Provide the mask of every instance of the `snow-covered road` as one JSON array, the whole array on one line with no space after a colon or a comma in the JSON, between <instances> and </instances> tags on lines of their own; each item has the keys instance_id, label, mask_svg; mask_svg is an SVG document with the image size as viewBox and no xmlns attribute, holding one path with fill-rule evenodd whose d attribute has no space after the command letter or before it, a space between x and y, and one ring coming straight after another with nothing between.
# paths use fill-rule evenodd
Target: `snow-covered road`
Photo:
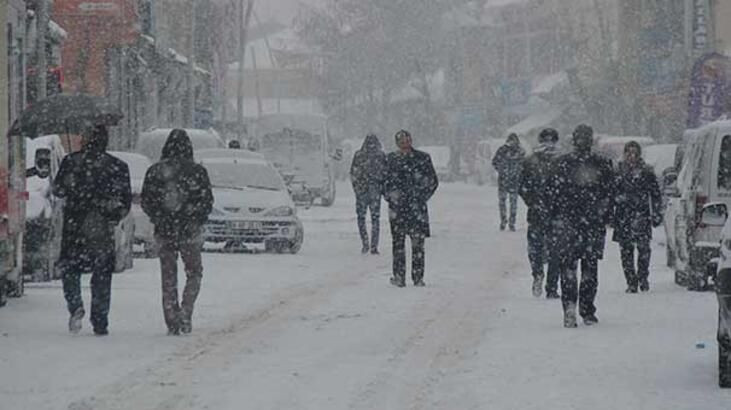
<instances>
[{"instance_id":1,"label":"snow-covered road","mask_svg":"<svg viewBox=\"0 0 731 410\"><path fill-rule=\"evenodd\" d=\"M166 337L160 304L158 262L138 259L134 270L115 276L109 338L95 338L87 326L78 337L66 332L67 317L59 283L29 286L27 296L0 310L0 409L581 409L730 409L731 393L717 389L715 329L718 311L713 293L690 293L673 285L671 272L663 267L664 251L656 245L653 263L651 294L626 296L616 244L609 244L607 258L600 267L599 327L568 330L562 327L560 302L532 299L523 225L516 234L498 232L494 189L447 183L440 188L432 204L433 236L427 243L426 289L390 287L390 247L386 223L381 256L362 256L355 228L354 207L349 188L343 184L336 207L302 210L306 233L305 246L299 255L204 255L204 281L194 320L194 334L188 337ZM705 349L696 349L697 342L705 342Z\"/></svg>"}]
</instances>

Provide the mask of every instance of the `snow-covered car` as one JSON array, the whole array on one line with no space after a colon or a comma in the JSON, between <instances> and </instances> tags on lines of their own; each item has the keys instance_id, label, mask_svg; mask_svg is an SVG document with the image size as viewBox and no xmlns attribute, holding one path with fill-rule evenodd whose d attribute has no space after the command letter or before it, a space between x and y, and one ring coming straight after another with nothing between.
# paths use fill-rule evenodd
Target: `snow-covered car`
<instances>
[{"instance_id":1,"label":"snow-covered car","mask_svg":"<svg viewBox=\"0 0 731 410\"><path fill-rule=\"evenodd\" d=\"M154 162L159 160L164 145L172 129L154 129L141 134L135 146L135 152L147 156L150 160ZM223 140L215 130L211 129L184 129L190 138L194 151L205 149L224 148L225 144Z\"/></svg>"},{"instance_id":2,"label":"snow-covered car","mask_svg":"<svg viewBox=\"0 0 731 410\"><path fill-rule=\"evenodd\" d=\"M661 178L664 171L675 166L676 160L678 154L679 144L657 144L644 147L642 155L645 163L653 168L656 175Z\"/></svg>"},{"instance_id":3,"label":"snow-covered car","mask_svg":"<svg viewBox=\"0 0 731 410\"><path fill-rule=\"evenodd\" d=\"M327 116L308 114L269 114L259 117L253 125L254 134L259 144L261 153L284 175L293 197L299 203L310 204L319 199L321 204L327 207L332 206L336 198L336 188L334 158L329 146L329 128Z\"/></svg>"},{"instance_id":4,"label":"snow-covered car","mask_svg":"<svg viewBox=\"0 0 731 410\"><path fill-rule=\"evenodd\" d=\"M719 307L718 331L717 336L719 351L719 386L725 388L731 388L731 220L727 218L729 208L724 204L708 204L701 215L701 222L710 225L724 224L721 236L721 245L715 277L715 285Z\"/></svg>"},{"instance_id":5,"label":"snow-covered car","mask_svg":"<svg viewBox=\"0 0 731 410\"><path fill-rule=\"evenodd\" d=\"M227 249L236 249L247 244L264 244L266 251L298 253L304 241L304 228L298 216L296 207L279 172L263 158L212 157L198 159L207 170L213 187L214 207L204 230L204 238L206 242L225 243Z\"/></svg>"},{"instance_id":6,"label":"snow-covered car","mask_svg":"<svg viewBox=\"0 0 731 410\"><path fill-rule=\"evenodd\" d=\"M433 165L440 181L450 181L451 179L450 165L451 149L447 146L426 146L418 148L420 150L430 155L432 160Z\"/></svg>"},{"instance_id":7,"label":"snow-covered car","mask_svg":"<svg viewBox=\"0 0 731 410\"><path fill-rule=\"evenodd\" d=\"M130 213L134 222L133 244L142 247L143 253L145 257L152 258L157 256L157 250L156 241L154 235L154 228L148 216L142 211L141 204L141 195L142 187L147 170L152 165L150 159L143 155L126 152L110 152L110 154L125 162L129 168L133 199Z\"/></svg>"},{"instance_id":8,"label":"snow-covered car","mask_svg":"<svg viewBox=\"0 0 731 410\"><path fill-rule=\"evenodd\" d=\"M26 166L28 166L26 184L28 195L26 206L25 232L23 240L23 276L35 282L40 281L47 281L60 278L55 268L60 252L63 222L63 201L52 195L52 184L59 169L66 152L58 135L51 135L32 139L26 139Z\"/></svg>"},{"instance_id":9,"label":"snow-covered car","mask_svg":"<svg viewBox=\"0 0 731 410\"><path fill-rule=\"evenodd\" d=\"M612 160L615 164L623 158L624 149L626 144L631 141L637 142L642 148L644 152L646 146L647 147L655 144L655 140L651 137L633 136L620 136L598 135L596 138L595 151L603 155Z\"/></svg>"},{"instance_id":10,"label":"snow-covered car","mask_svg":"<svg viewBox=\"0 0 731 410\"><path fill-rule=\"evenodd\" d=\"M707 268L708 262L718 256L721 227L701 223L701 214L707 204L721 203L731 207L731 121L718 121L686 134L687 143L683 159L683 163L675 181L664 189L668 199L665 215L665 228L667 235L667 249L668 265L675 270L675 280L679 285L698 290L707 288L708 277Z\"/></svg>"}]
</instances>

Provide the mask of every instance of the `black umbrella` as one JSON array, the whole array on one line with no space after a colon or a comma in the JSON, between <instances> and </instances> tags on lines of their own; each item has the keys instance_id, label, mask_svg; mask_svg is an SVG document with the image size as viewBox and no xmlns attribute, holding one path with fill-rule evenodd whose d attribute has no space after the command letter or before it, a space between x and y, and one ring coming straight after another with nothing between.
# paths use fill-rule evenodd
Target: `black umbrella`
<instances>
[{"instance_id":1,"label":"black umbrella","mask_svg":"<svg viewBox=\"0 0 731 410\"><path fill-rule=\"evenodd\" d=\"M73 95L63 94L58 94L37 102L21 113L19 117L14 123L9 132L10 135L20 135L32 138L45 135L68 133L80 133L90 126L97 125L115 126L124 117L120 109L104 98L82 94Z\"/></svg>"}]
</instances>

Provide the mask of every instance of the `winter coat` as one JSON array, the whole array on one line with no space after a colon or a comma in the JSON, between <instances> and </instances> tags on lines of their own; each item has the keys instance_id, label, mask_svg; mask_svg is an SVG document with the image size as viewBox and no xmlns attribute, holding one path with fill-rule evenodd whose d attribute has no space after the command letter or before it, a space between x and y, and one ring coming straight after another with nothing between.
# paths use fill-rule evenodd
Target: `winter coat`
<instances>
[{"instance_id":1,"label":"winter coat","mask_svg":"<svg viewBox=\"0 0 731 410\"><path fill-rule=\"evenodd\" d=\"M166 239L183 239L192 237L199 234L203 225L207 220L213 206L213 198L210 181L206 169L201 165L194 162L192 145L188 136L183 133L170 135L162 151L161 161L150 167L146 174L141 195L141 205L143 210L149 217L155 228L155 234Z\"/></svg>"},{"instance_id":2,"label":"winter coat","mask_svg":"<svg viewBox=\"0 0 731 410\"><path fill-rule=\"evenodd\" d=\"M356 197L362 198L364 197L377 198L382 195L386 172L386 155L382 150L381 145L376 136L369 135L364 142L362 148L355 153L351 167L350 172L351 181Z\"/></svg>"},{"instance_id":3,"label":"winter coat","mask_svg":"<svg viewBox=\"0 0 731 410\"><path fill-rule=\"evenodd\" d=\"M662 210L663 206L662 197L653 169L642 162L635 167L631 167L625 162L619 162L615 179L616 195L614 201L614 216L613 225L615 229L613 239L617 242L646 242L652 238L652 226L659 226L662 222Z\"/></svg>"},{"instance_id":4,"label":"winter coat","mask_svg":"<svg viewBox=\"0 0 731 410\"><path fill-rule=\"evenodd\" d=\"M492 160L492 164L498 175L498 186L501 191L506 191L510 193L517 193L519 188L522 165L525 155L523 148L518 145L511 145L505 144L499 148Z\"/></svg>"},{"instance_id":5,"label":"winter coat","mask_svg":"<svg viewBox=\"0 0 731 410\"><path fill-rule=\"evenodd\" d=\"M385 185L385 198L389 205L389 215L392 229L398 229L410 234L420 234L426 237L430 236L430 228L427 201L433 196L439 185L437 176L429 154L414 149L411 153L394 152L389 154L387 158L387 171Z\"/></svg>"},{"instance_id":6,"label":"winter coat","mask_svg":"<svg viewBox=\"0 0 731 410\"><path fill-rule=\"evenodd\" d=\"M64 158L53 184L54 196L64 199L63 212L63 223L60 264L81 272L90 272L95 269L100 269L110 272L114 269L115 259L115 245L114 230L117 224L129 214L132 199L129 170L126 163L106 153L106 141L97 145L85 147L82 151L70 154Z\"/></svg>"},{"instance_id":7,"label":"winter coat","mask_svg":"<svg viewBox=\"0 0 731 410\"><path fill-rule=\"evenodd\" d=\"M528 208L528 215L527 220L529 224L544 224L548 222L548 212L550 201L548 189L549 180L552 174L555 161L558 156L558 150L555 144L541 144L534 150L533 154L526 158L523 163L519 188L519 193Z\"/></svg>"},{"instance_id":8,"label":"winter coat","mask_svg":"<svg viewBox=\"0 0 731 410\"><path fill-rule=\"evenodd\" d=\"M612 216L614 189L614 175L611 161L594 153L573 152L561 156L555 161L555 171L549 181L548 197L550 198L549 217L554 227L559 226L559 237L552 238L552 242L563 248L562 254L577 258L593 257L602 259L605 245L606 225L610 223ZM573 245L567 248L566 244Z\"/></svg>"}]
</instances>

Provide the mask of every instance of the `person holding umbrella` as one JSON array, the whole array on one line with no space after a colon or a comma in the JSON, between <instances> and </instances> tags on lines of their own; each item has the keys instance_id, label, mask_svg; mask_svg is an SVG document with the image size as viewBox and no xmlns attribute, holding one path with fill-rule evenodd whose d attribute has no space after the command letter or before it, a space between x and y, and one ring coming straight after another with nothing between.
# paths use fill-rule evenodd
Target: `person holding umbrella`
<instances>
[{"instance_id":1,"label":"person holding umbrella","mask_svg":"<svg viewBox=\"0 0 731 410\"><path fill-rule=\"evenodd\" d=\"M82 273L91 272L91 322L94 334L101 336L108 335L108 317L110 305L112 275L115 264L114 228L130 211L132 197L129 170L126 163L106 153L109 136L105 125L97 125L83 133L83 146L81 151L68 155L63 160L53 186L54 195L65 200L61 252L58 266L62 276L64 294L70 316L68 324L69 331L74 334L80 332L85 314L81 292L80 278Z\"/></svg>"}]
</instances>

